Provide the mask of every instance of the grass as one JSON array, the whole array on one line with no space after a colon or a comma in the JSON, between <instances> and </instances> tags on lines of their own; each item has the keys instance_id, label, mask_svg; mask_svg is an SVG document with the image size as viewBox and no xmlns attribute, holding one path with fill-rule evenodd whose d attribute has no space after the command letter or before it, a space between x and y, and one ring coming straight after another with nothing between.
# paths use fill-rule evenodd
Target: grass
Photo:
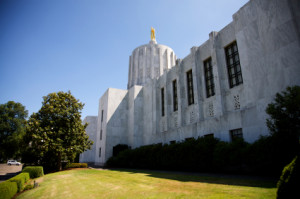
<instances>
[{"instance_id":1,"label":"grass","mask_svg":"<svg viewBox=\"0 0 300 199\"><path fill-rule=\"evenodd\" d=\"M70 198L74 199L91 198L179 198L207 198L211 199L224 198L239 198L261 198L266 199L271 198L275 198L276 192L275 182L254 180L238 177L212 177L188 175L170 173L128 170L105 170L85 169L83 170L72 170L49 174L37 179L40 183L39 187L25 192L18 196L17 199L41 198L45 199L50 198L61 198L65 199Z\"/></svg>"}]
</instances>

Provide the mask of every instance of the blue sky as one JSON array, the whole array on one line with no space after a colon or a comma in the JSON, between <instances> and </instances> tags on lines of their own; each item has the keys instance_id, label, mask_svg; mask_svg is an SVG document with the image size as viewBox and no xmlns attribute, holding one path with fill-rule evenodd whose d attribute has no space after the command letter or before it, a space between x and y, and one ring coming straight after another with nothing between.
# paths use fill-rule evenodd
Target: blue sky
<instances>
[{"instance_id":1,"label":"blue sky","mask_svg":"<svg viewBox=\"0 0 300 199\"><path fill-rule=\"evenodd\" d=\"M52 92L69 91L78 99L85 104L82 114L83 118L88 115L98 115L98 101L108 87L126 89L127 85L129 57L135 48L150 41L150 30L152 25L155 29L157 42L171 47L175 52L178 58L183 58L189 54L191 47L200 45L206 41L210 32L220 30L232 21L232 15L248 1L246 0L179 0L113 0L109 1L95 0L0 0L0 105L10 100L22 103L31 114L38 111L42 104L42 97Z\"/></svg>"}]
</instances>

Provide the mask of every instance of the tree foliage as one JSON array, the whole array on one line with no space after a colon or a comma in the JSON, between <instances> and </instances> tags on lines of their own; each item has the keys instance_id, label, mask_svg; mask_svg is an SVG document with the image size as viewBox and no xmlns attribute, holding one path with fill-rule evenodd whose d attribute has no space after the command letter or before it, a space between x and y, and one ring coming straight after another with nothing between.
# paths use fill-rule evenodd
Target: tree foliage
<instances>
[{"instance_id":1,"label":"tree foliage","mask_svg":"<svg viewBox=\"0 0 300 199\"><path fill-rule=\"evenodd\" d=\"M277 93L274 102L268 105L266 111L270 117L267 121L267 125L271 133L274 144L273 155L274 153L274 163L282 168L292 160L297 154L300 149L299 141L300 129L300 86L294 86L292 87L287 87L286 91L280 92L282 93Z\"/></svg>"},{"instance_id":2,"label":"tree foliage","mask_svg":"<svg viewBox=\"0 0 300 199\"><path fill-rule=\"evenodd\" d=\"M292 87L287 87L287 89L281 93L277 93L275 98L275 102L269 104L266 110L270 117L267 121L267 125L270 130L273 134L276 134L282 138L286 138L294 140L295 142L299 142L300 130L300 86L294 86Z\"/></svg>"},{"instance_id":3,"label":"tree foliage","mask_svg":"<svg viewBox=\"0 0 300 199\"><path fill-rule=\"evenodd\" d=\"M25 131L26 119L28 115L28 112L22 104L13 101L9 101L5 104L1 104L0 107L0 161L4 161L10 158L18 159L20 156L21 145Z\"/></svg>"},{"instance_id":4,"label":"tree foliage","mask_svg":"<svg viewBox=\"0 0 300 199\"><path fill-rule=\"evenodd\" d=\"M291 163L286 166L283 170L280 179L277 184L277 199L294 198L299 198L300 196L299 190L300 180L300 170L299 156L296 156Z\"/></svg>"},{"instance_id":5,"label":"tree foliage","mask_svg":"<svg viewBox=\"0 0 300 199\"><path fill-rule=\"evenodd\" d=\"M85 131L87 124L83 125L81 119L81 111L84 105L69 92L59 92L57 93L51 93L44 97L41 109L37 113L33 113L28 120L27 131L26 137L31 146L28 150L30 155L34 157L37 162L44 165L44 168L60 170L61 168L61 161L73 161L76 155L83 152L91 147L92 143L88 138L88 136Z\"/></svg>"}]
</instances>

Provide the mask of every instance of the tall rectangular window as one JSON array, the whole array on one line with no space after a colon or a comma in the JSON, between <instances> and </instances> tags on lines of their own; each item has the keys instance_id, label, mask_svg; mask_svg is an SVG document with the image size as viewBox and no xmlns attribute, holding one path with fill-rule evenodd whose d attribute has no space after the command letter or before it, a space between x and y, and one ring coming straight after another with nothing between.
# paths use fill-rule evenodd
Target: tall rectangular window
<instances>
[{"instance_id":1,"label":"tall rectangular window","mask_svg":"<svg viewBox=\"0 0 300 199\"><path fill-rule=\"evenodd\" d=\"M178 103L177 88L177 83L176 78L173 82L173 111L177 111L178 109Z\"/></svg>"},{"instance_id":2,"label":"tall rectangular window","mask_svg":"<svg viewBox=\"0 0 300 199\"><path fill-rule=\"evenodd\" d=\"M187 93L188 101L188 105L194 104L194 96L193 87L193 83L192 70L191 70L186 73L187 75Z\"/></svg>"},{"instance_id":3,"label":"tall rectangular window","mask_svg":"<svg viewBox=\"0 0 300 199\"><path fill-rule=\"evenodd\" d=\"M161 88L161 111L163 117L165 114L164 98L164 88Z\"/></svg>"},{"instance_id":4,"label":"tall rectangular window","mask_svg":"<svg viewBox=\"0 0 300 199\"><path fill-rule=\"evenodd\" d=\"M104 110L102 110L101 113L101 122L103 122L103 116Z\"/></svg>"},{"instance_id":5,"label":"tall rectangular window","mask_svg":"<svg viewBox=\"0 0 300 199\"><path fill-rule=\"evenodd\" d=\"M210 96L214 96L215 94L215 90L214 79L212 67L212 62L211 58L209 58L203 62L204 66L205 81L206 87L206 93L208 99Z\"/></svg>"},{"instance_id":6,"label":"tall rectangular window","mask_svg":"<svg viewBox=\"0 0 300 199\"><path fill-rule=\"evenodd\" d=\"M101 157L101 146L99 149L99 157Z\"/></svg>"},{"instance_id":7,"label":"tall rectangular window","mask_svg":"<svg viewBox=\"0 0 300 199\"><path fill-rule=\"evenodd\" d=\"M102 140L102 128L100 131L100 140Z\"/></svg>"},{"instance_id":8,"label":"tall rectangular window","mask_svg":"<svg viewBox=\"0 0 300 199\"><path fill-rule=\"evenodd\" d=\"M243 139L243 137L242 128L238 129L230 130L231 141L234 141L238 139Z\"/></svg>"},{"instance_id":9,"label":"tall rectangular window","mask_svg":"<svg viewBox=\"0 0 300 199\"><path fill-rule=\"evenodd\" d=\"M235 43L234 41L233 43L226 47L225 50L226 59L227 65L228 74L229 78L229 82L230 88L232 88L239 85L243 83L243 81L240 63L238 50L236 41Z\"/></svg>"},{"instance_id":10,"label":"tall rectangular window","mask_svg":"<svg viewBox=\"0 0 300 199\"><path fill-rule=\"evenodd\" d=\"M214 134L212 133L204 135L205 138L214 138Z\"/></svg>"}]
</instances>

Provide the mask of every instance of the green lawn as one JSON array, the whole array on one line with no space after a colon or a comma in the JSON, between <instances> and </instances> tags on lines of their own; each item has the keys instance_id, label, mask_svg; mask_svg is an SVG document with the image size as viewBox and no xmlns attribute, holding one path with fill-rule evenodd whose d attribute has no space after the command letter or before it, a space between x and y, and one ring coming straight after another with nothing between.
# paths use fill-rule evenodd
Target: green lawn
<instances>
[{"instance_id":1,"label":"green lawn","mask_svg":"<svg viewBox=\"0 0 300 199\"><path fill-rule=\"evenodd\" d=\"M38 180L41 183L39 187L25 192L18 196L17 199L48 198L60 198L65 199L70 198L74 199L91 198L177 198L208 198L212 199L221 198L235 198L239 199L244 198L261 198L265 199L270 198L275 198L276 193L275 182L257 181L233 177L208 177L158 172L127 170L103 170L87 169L85 170L70 170L46 175Z\"/></svg>"}]
</instances>

